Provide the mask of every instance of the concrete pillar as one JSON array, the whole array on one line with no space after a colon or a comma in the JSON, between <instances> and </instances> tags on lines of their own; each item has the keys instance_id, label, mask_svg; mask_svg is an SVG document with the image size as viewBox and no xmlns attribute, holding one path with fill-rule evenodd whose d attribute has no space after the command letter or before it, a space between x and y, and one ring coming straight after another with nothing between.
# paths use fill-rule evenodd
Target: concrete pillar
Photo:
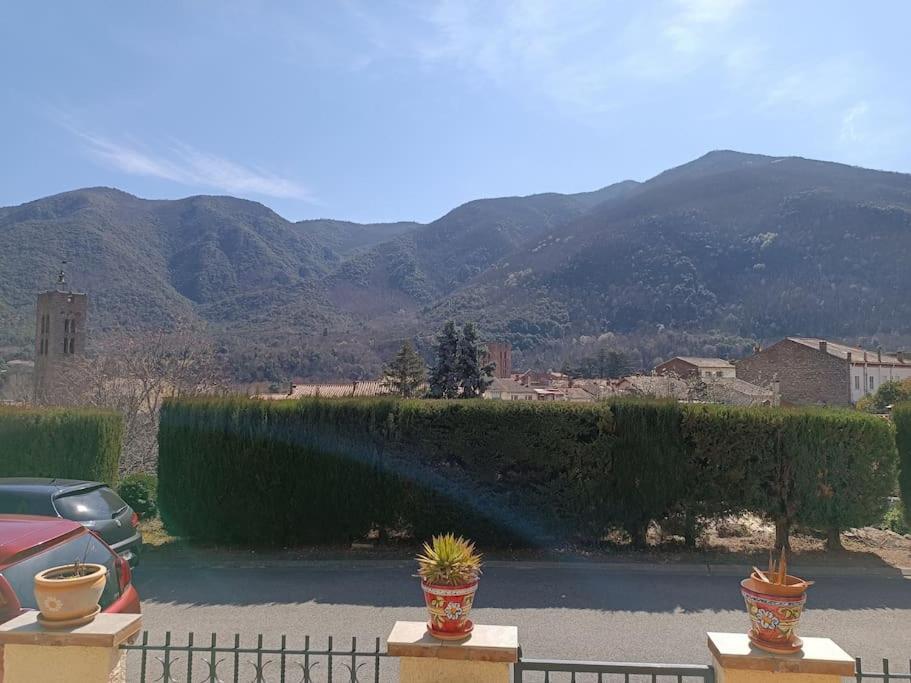
<instances>
[{"instance_id":1,"label":"concrete pillar","mask_svg":"<svg viewBox=\"0 0 911 683\"><path fill-rule=\"evenodd\" d=\"M126 679L125 656L118 647L139 632L142 618L135 614L100 614L89 624L71 629L49 630L37 624L37 611L28 611L0 625L0 648L2 652L2 683L124 683Z\"/></svg>"},{"instance_id":2,"label":"concrete pillar","mask_svg":"<svg viewBox=\"0 0 911 683\"><path fill-rule=\"evenodd\" d=\"M708 633L708 647L712 655L717 683L841 683L842 677L854 677L855 660L829 638L801 637L803 647L801 652L794 654L772 654L752 646L747 635L739 633Z\"/></svg>"},{"instance_id":3,"label":"concrete pillar","mask_svg":"<svg viewBox=\"0 0 911 683\"><path fill-rule=\"evenodd\" d=\"M387 654L400 658L400 683L464 683L469 680L475 683L510 683L510 664L518 661L518 632L515 626L493 626L476 624L470 636L463 641L441 641L429 635L425 622L408 622L398 621L387 639Z\"/></svg>"}]
</instances>

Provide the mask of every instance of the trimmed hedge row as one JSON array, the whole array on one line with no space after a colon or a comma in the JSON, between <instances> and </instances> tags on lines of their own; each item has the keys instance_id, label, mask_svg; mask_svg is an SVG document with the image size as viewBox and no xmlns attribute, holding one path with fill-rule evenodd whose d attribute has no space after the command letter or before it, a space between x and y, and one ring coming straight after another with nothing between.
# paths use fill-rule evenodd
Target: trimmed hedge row
<instances>
[{"instance_id":1,"label":"trimmed hedge row","mask_svg":"<svg viewBox=\"0 0 911 683\"><path fill-rule=\"evenodd\" d=\"M119 414L105 410L66 408L30 408L3 406L0 410L0 477L54 477L92 480L113 484L117 478L121 443L122 419Z\"/></svg>"},{"instance_id":2,"label":"trimmed hedge row","mask_svg":"<svg viewBox=\"0 0 911 683\"><path fill-rule=\"evenodd\" d=\"M899 473L899 487L906 523L911 526L911 401L894 405L892 415L896 430L896 442L900 458Z\"/></svg>"},{"instance_id":3,"label":"trimmed hedge row","mask_svg":"<svg viewBox=\"0 0 911 683\"><path fill-rule=\"evenodd\" d=\"M307 399L275 402L233 398L169 400L162 410L159 440L159 508L170 530L196 539L265 545L345 542L375 529L412 532L417 538L448 529L487 544L531 543L555 539L595 542L615 527L625 529L636 543L643 543L649 522L683 518L688 539L693 540L698 519L749 509L776 519L782 539L792 524L834 529L871 523L881 516L885 497L895 488L896 454L891 425L878 418L848 411L725 407L642 401L574 405L537 402Z\"/></svg>"}]
</instances>

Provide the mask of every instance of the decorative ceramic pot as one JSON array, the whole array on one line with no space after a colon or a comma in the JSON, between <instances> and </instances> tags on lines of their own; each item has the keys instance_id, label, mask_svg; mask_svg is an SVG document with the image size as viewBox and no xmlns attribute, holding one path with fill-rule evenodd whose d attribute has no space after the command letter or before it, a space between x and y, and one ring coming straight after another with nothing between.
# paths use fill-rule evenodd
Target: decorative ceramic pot
<instances>
[{"instance_id":1,"label":"decorative ceramic pot","mask_svg":"<svg viewBox=\"0 0 911 683\"><path fill-rule=\"evenodd\" d=\"M67 628L91 622L100 611L99 600L106 584L107 568L103 565L87 563L81 567L86 573L81 576L74 576L74 564L50 568L36 574L34 578L34 593L40 613L38 620L46 628Z\"/></svg>"},{"instance_id":2,"label":"decorative ceramic pot","mask_svg":"<svg viewBox=\"0 0 911 683\"><path fill-rule=\"evenodd\" d=\"M757 647L774 652L783 653L799 651L802 644L797 635L797 629L806 599L806 583L800 588L794 585L778 586L749 579L741 581L741 590L751 622L750 639ZM774 593L792 593L783 595Z\"/></svg>"},{"instance_id":3,"label":"decorative ceramic pot","mask_svg":"<svg viewBox=\"0 0 911 683\"><path fill-rule=\"evenodd\" d=\"M432 585L422 581L422 588L430 617L428 623L428 631L435 637L443 639L462 639L469 635L473 627L469 616L478 584L477 579L471 583L457 586Z\"/></svg>"}]
</instances>

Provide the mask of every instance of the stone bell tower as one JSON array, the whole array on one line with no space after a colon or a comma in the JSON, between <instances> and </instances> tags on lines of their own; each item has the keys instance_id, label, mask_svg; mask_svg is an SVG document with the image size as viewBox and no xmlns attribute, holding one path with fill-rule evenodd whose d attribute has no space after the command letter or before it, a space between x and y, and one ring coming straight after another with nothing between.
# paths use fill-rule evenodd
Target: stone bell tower
<instances>
[{"instance_id":1,"label":"stone bell tower","mask_svg":"<svg viewBox=\"0 0 911 683\"><path fill-rule=\"evenodd\" d=\"M67 284L65 272L61 269L54 288L40 293L37 297L35 339L35 402L40 403L55 403L57 390L63 380L63 372L73 359L84 355L86 336L87 294L72 291Z\"/></svg>"}]
</instances>

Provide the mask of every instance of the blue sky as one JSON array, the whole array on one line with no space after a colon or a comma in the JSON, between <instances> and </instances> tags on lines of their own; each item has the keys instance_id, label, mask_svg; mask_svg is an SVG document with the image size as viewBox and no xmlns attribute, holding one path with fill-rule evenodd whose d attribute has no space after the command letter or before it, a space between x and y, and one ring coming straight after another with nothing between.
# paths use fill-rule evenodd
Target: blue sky
<instances>
[{"instance_id":1,"label":"blue sky","mask_svg":"<svg viewBox=\"0 0 911 683\"><path fill-rule=\"evenodd\" d=\"M891 1L656 0L652 2L605 2L601 0L414 0L114 2L81 2L0 4L0 147L3 159L0 205L11 205L76 187L108 185L148 198L172 198L196 194L229 194L261 201L289 219L328 217L356 220L433 219L467 199L545 191L582 192L627 178L643 179L720 147L776 155L792 154L905 172L911 171L911 96L907 26L911 25L911 2Z\"/></svg>"}]
</instances>

